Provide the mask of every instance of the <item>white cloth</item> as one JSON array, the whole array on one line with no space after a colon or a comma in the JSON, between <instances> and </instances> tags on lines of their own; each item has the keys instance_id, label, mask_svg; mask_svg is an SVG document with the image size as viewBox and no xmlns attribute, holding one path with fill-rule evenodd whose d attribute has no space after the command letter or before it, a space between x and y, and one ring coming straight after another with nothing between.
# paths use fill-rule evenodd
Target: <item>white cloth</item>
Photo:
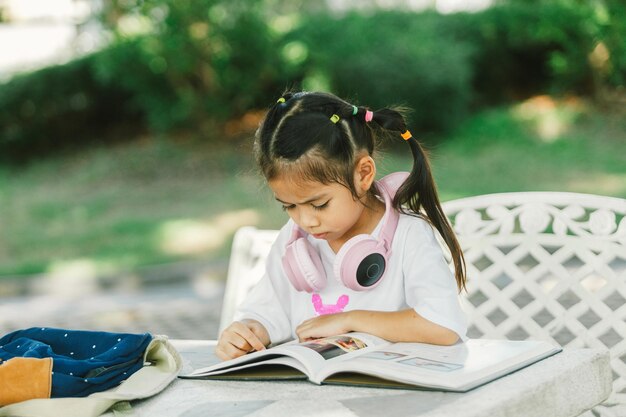
<instances>
[{"instance_id":1,"label":"white cloth","mask_svg":"<svg viewBox=\"0 0 626 417\"><path fill-rule=\"evenodd\" d=\"M333 264L336 255L325 240L306 237L319 253L328 278L326 286L319 294L324 304L335 304L341 295L348 295L349 301L344 311L356 310L397 311L412 308L422 317L455 332L462 340L466 339L467 321L459 302L456 281L444 257L443 252L435 237L434 229L426 220L417 217L401 214L392 244L392 252L387 266L388 270L382 282L372 290L359 292L347 288L333 276ZM268 255L265 274L259 282L250 292L235 314L235 321L247 318L259 321L268 331L272 345L296 338L295 328L303 321L316 316L311 293L299 292L291 285L282 268L282 257L293 226L291 219L282 228ZM372 234L377 237L381 226L380 222Z\"/></svg>"}]
</instances>

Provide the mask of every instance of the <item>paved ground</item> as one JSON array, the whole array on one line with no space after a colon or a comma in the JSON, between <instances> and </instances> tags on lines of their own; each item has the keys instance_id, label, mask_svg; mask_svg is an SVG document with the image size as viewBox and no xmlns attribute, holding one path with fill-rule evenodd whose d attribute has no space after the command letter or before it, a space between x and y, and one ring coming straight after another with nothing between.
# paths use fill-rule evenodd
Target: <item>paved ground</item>
<instances>
[{"instance_id":1,"label":"paved ground","mask_svg":"<svg viewBox=\"0 0 626 417\"><path fill-rule=\"evenodd\" d=\"M24 294L0 296L0 336L17 329L32 327L50 327L97 330L120 332L150 332L154 334L163 334L180 339L213 339L217 336L224 286L225 267L221 265L200 266L196 265L191 268L186 266L188 274L181 278L181 271L172 269L144 271L142 279L130 280L126 277L120 277L117 283L109 281L107 285L91 285L77 278L77 282L37 282L29 284L31 289Z\"/></svg>"}]
</instances>

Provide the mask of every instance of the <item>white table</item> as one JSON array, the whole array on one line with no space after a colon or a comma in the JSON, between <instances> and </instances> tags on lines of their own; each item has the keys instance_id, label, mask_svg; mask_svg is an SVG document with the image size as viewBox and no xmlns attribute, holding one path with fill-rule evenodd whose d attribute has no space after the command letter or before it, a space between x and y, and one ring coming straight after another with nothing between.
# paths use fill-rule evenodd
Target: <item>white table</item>
<instances>
[{"instance_id":1,"label":"white table","mask_svg":"<svg viewBox=\"0 0 626 417\"><path fill-rule=\"evenodd\" d=\"M334 386L320 386L304 381L264 382L192 380L177 379L162 393L150 399L133 402L133 408L136 416L167 417L193 417L216 416L235 417L251 415L257 417L274 416L344 416L354 417L387 416L401 417L416 416L482 416L565 417L576 416L606 399L611 392L611 374L608 351L593 349L565 349L563 352L466 393L457 393ZM183 374L218 361L213 352L216 341L193 341L173 340L173 344L182 355L184 362Z\"/></svg>"}]
</instances>

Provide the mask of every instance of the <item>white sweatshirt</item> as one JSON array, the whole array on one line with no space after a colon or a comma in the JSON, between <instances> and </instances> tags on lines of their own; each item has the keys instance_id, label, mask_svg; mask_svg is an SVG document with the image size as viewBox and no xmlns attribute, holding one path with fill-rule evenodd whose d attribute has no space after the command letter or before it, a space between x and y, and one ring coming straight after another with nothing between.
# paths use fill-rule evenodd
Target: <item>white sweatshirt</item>
<instances>
[{"instance_id":1,"label":"white sweatshirt","mask_svg":"<svg viewBox=\"0 0 626 417\"><path fill-rule=\"evenodd\" d=\"M326 287L317 293L325 305L343 304L347 295L348 301L342 311L358 310L397 311L412 308L423 318L455 332L462 340L466 339L467 321L459 303L456 282L437 241L432 227L426 220L401 213L392 244L392 252L387 266L388 270L382 282L370 291L354 291L344 286L333 274L333 265L336 255L325 240L306 237L319 253L328 278ZM281 229L277 238L270 251L264 276L250 292L236 312L235 320L252 319L259 321L268 331L272 345L297 338L295 330L300 323L317 315L313 302L313 294L295 290L284 273L281 260L294 223L290 219ZM381 226L380 222L372 234L377 237Z\"/></svg>"}]
</instances>

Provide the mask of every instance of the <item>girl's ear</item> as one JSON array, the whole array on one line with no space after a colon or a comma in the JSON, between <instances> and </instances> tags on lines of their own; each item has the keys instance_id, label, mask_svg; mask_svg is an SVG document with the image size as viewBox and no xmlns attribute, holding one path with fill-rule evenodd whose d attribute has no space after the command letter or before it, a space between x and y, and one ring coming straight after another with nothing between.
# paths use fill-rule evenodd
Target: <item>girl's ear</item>
<instances>
[{"instance_id":1,"label":"girl's ear","mask_svg":"<svg viewBox=\"0 0 626 417\"><path fill-rule=\"evenodd\" d=\"M376 173L376 166L374 160L368 155L362 157L357 161L354 173L354 183L358 193L360 195L370 189L375 179Z\"/></svg>"}]
</instances>

